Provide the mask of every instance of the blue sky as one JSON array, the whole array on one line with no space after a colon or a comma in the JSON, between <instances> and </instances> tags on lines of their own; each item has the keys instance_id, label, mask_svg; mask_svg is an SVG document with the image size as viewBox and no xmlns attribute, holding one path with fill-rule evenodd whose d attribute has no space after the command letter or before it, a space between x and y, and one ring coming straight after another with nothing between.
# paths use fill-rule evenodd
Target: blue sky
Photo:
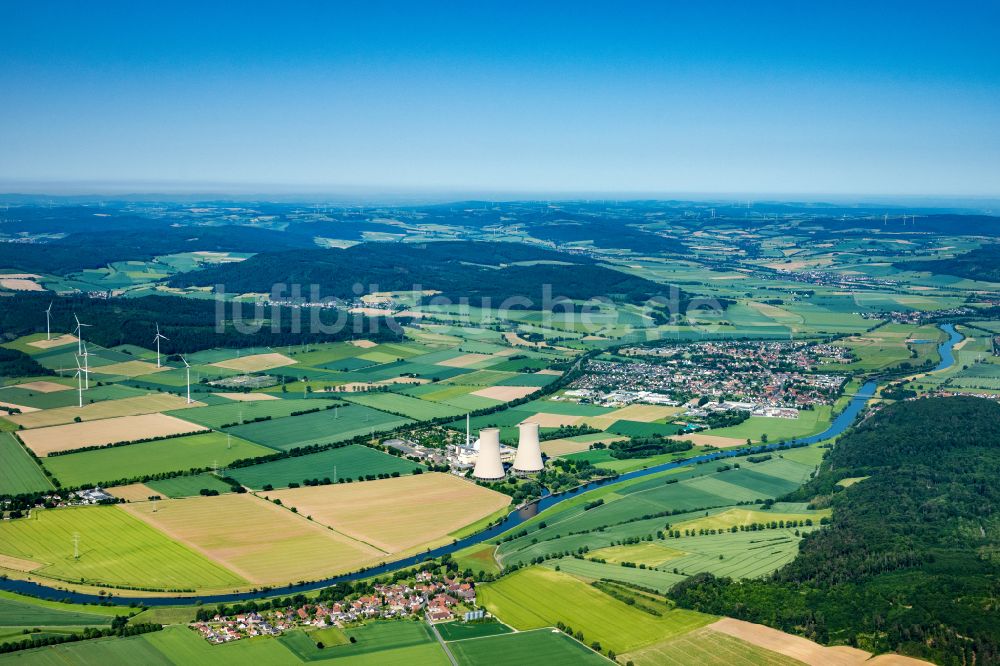
<instances>
[{"instance_id":1,"label":"blue sky","mask_svg":"<svg viewBox=\"0 0 1000 666\"><path fill-rule=\"evenodd\" d=\"M998 195L1000 188L1000 4L993 2L941 2L377 3L189 3L46 2L0 3L0 189L55 188L71 182L184 189L210 185L255 188L442 190L478 192L771 193Z\"/></svg>"}]
</instances>

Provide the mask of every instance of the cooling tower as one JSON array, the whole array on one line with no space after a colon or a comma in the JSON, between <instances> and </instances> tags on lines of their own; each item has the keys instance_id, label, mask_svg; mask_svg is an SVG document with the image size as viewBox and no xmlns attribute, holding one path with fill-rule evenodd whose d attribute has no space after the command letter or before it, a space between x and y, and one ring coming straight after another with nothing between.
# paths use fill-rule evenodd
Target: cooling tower
<instances>
[{"instance_id":1,"label":"cooling tower","mask_svg":"<svg viewBox=\"0 0 1000 666\"><path fill-rule=\"evenodd\" d=\"M513 467L516 472L525 473L534 473L543 470L543 463L539 439L539 427L538 423L524 422L519 425L519 441Z\"/></svg>"},{"instance_id":2,"label":"cooling tower","mask_svg":"<svg viewBox=\"0 0 1000 666\"><path fill-rule=\"evenodd\" d=\"M505 474L500 455L499 428L485 428L480 431L479 447L478 454L473 474L475 478L483 480L498 480L503 478Z\"/></svg>"}]
</instances>

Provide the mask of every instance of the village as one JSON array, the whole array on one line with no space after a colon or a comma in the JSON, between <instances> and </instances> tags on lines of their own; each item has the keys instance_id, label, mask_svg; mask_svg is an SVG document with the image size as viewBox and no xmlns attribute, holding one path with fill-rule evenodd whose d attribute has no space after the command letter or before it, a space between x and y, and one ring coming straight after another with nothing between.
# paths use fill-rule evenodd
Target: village
<instances>
[{"instance_id":1,"label":"village","mask_svg":"<svg viewBox=\"0 0 1000 666\"><path fill-rule=\"evenodd\" d=\"M413 582L399 582L375 585L371 594L329 602L306 603L286 608L244 612L232 615L216 615L190 624L208 643L219 644L260 636L276 636L293 629L315 629L333 626L341 628L376 619L397 619L423 616L430 622L450 621L458 617L466 619L483 617L482 611L475 610L476 594L474 584L469 580L454 578L440 578L427 570L417 574Z\"/></svg>"},{"instance_id":2,"label":"village","mask_svg":"<svg viewBox=\"0 0 1000 666\"><path fill-rule=\"evenodd\" d=\"M621 350L621 356L636 360L590 360L585 367L586 372L564 394L564 398L608 406L641 403L690 407L689 416L703 415L709 411L741 410L756 416L796 418L799 410L832 403L839 396L847 376L814 371L819 365L850 362L849 351L837 346L802 342L736 342L718 341L659 347L631 347Z\"/></svg>"}]
</instances>

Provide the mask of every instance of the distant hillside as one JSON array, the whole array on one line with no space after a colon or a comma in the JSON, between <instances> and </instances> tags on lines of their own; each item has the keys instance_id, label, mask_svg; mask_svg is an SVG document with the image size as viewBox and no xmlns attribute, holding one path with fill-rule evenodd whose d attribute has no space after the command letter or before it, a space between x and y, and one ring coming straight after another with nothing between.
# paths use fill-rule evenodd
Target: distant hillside
<instances>
[{"instance_id":1,"label":"distant hillside","mask_svg":"<svg viewBox=\"0 0 1000 666\"><path fill-rule=\"evenodd\" d=\"M823 464L819 475L788 500L799 501L814 497L833 506L832 525L806 536L796 559L768 579L736 581L701 574L675 586L671 594L682 607L729 615L802 634L824 643L856 645L875 652L895 651L945 664L1000 663L1000 606L996 601L1000 575L1000 433L1000 405L987 399L955 397L926 399L892 405L842 437ZM840 479L868 477L845 490L836 486Z\"/></svg>"},{"instance_id":2,"label":"distant hillside","mask_svg":"<svg viewBox=\"0 0 1000 666\"><path fill-rule=\"evenodd\" d=\"M905 270L924 271L983 281L1000 282L1000 243L983 247L949 259L906 262L895 263L895 267Z\"/></svg>"},{"instance_id":3,"label":"distant hillside","mask_svg":"<svg viewBox=\"0 0 1000 666\"><path fill-rule=\"evenodd\" d=\"M335 341L360 337L379 340L399 340L402 336L383 322L370 326L355 324L355 318L348 318L341 328L331 333L311 332L308 317L303 317L301 332L295 329L293 310L280 308L281 323L274 329L270 320L255 333L245 334L231 326L231 310L226 310L227 327L221 332L216 330L216 303L212 300L165 296L150 296L138 298L97 299L83 296L53 298L49 294L25 293L0 298L0 343L28 334L46 331L44 310L52 303L52 330L62 332L74 330L74 313L89 327L85 329L85 339L107 348L126 343L150 348L158 323L162 332L168 339L162 343L162 351L168 354L192 352L216 347L277 346ZM338 313L333 311L316 311L323 323L329 325L336 321ZM245 307L242 314L249 321L253 316L253 307ZM12 356L8 361L23 363Z\"/></svg>"},{"instance_id":4,"label":"distant hillside","mask_svg":"<svg viewBox=\"0 0 1000 666\"><path fill-rule=\"evenodd\" d=\"M310 237L245 226L153 226L140 225L136 228L76 232L44 243L0 243L0 264L3 268L29 272L63 275L90 268L100 268L117 261L136 260L148 260L161 255L194 251L251 252L297 248L316 247Z\"/></svg>"},{"instance_id":5,"label":"distant hillside","mask_svg":"<svg viewBox=\"0 0 1000 666\"><path fill-rule=\"evenodd\" d=\"M590 258L517 243L461 242L445 241L419 244L391 243L365 243L345 249L324 249L263 253L243 262L216 266L172 277L169 284L178 287L224 285L228 293L269 292L275 283L300 284L305 291L311 283L320 285L324 296L351 298L358 296L355 285L362 285L365 292L411 290L415 287L439 291L454 301L468 297L475 306L488 297L495 307L508 297L525 297L533 302L527 309L540 309L545 285L551 285L553 297L585 300L594 297L605 297L632 302L640 302L668 291L663 285L599 265Z\"/></svg>"}]
</instances>

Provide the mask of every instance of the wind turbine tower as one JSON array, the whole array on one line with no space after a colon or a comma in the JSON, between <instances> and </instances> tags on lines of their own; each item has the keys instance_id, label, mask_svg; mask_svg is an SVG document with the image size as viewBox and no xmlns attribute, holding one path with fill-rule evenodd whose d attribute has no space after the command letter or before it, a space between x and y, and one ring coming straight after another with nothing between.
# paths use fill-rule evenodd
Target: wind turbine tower
<instances>
[{"instance_id":1,"label":"wind turbine tower","mask_svg":"<svg viewBox=\"0 0 1000 666\"><path fill-rule=\"evenodd\" d=\"M157 368L161 368L160 340L170 340L164 336L160 332L159 327L157 322L156 327L156 334L154 340L156 344L157 350Z\"/></svg>"},{"instance_id":2,"label":"wind turbine tower","mask_svg":"<svg viewBox=\"0 0 1000 666\"><path fill-rule=\"evenodd\" d=\"M187 399L187 405L192 403L191 395L190 378L190 366L185 357L182 356L181 358L184 363L185 367L186 377Z\"/></svg>"},{"instance_id":3,"label":"wind turbine tower","mask_svg":"<svg viewBox=\"0 0 1000 666\"><path fill-rule=\"evenodd\" d=\"M89 391L89 373L90 375L89 366L89 353L86 345L84 342L83 347L83 354L81 355L84 360L84 368L83 368L85 383L85 389Z\"/></svg>"},{"instance_id":4,"label":"wind turbine tower","mask_svg":"<svg viewBox=\"0 0 1000 666\"><path fill-rule=\"evenodd\" d=\"M51 340L50 324L51 310L53 304L51 301L48 307L45 312L46 314L46 328L47 340Z\"/></svg>"}]
</instances>

